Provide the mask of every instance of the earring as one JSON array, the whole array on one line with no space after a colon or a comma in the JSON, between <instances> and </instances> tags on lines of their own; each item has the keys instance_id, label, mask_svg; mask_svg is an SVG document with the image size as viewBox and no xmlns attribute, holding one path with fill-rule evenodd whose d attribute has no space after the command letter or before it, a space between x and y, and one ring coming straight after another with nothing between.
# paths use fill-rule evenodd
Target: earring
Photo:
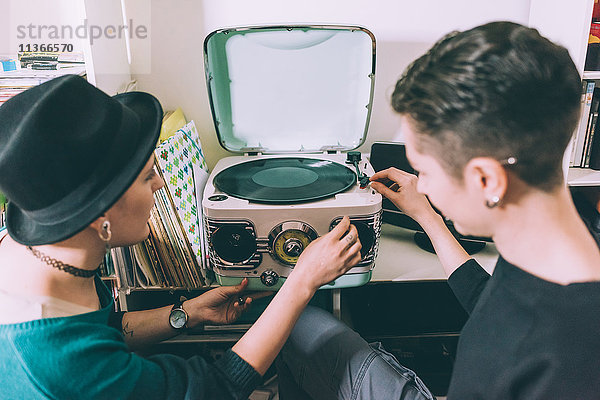
<instances>
[{"instance_id":1,"label":"earring","mask_svg":"<svg viewBox=\"0 0 600 400\"><path fill-rule=\"evenodd\" d=\"M106 248L106 249L107 254L110 250L110 246L109 242L112 236L112 233L110 227L110 222L106 219L102 224L102 229L98 234L101 239L105 242Z\"/></svg>"},{"instance_id":2,"label":"earring","mask_svg":"<svg viewBox=\"0 0 600 400\"><path fill-rule=\"evenodd\" d=\"M493 196L490 200L486 200L485 203L486 206L491 209L497 207L500 201L500 198L497 196Z\"/></svg>"}]
</instances>

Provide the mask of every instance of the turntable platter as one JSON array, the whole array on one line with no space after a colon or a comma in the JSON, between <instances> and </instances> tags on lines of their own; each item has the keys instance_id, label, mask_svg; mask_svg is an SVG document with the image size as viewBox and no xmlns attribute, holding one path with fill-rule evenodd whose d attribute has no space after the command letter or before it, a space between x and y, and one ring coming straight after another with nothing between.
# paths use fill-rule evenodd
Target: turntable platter
<instances>
[{"instance_id":1,"label":"turntable platter","mask_svg":"<svg viewBox=\"0 0 600 400\"><path fill-rule=\"evenodd\" d=\"M334 161L297 157L279 157L277 158L266 158L249 161L234 165L218 173L214 179L214 185L220 190L228 195L259 203L276 204L288 204L312 201L329 197L348 189L356 183L356 172Z\"/></svg>"}]
</instances>

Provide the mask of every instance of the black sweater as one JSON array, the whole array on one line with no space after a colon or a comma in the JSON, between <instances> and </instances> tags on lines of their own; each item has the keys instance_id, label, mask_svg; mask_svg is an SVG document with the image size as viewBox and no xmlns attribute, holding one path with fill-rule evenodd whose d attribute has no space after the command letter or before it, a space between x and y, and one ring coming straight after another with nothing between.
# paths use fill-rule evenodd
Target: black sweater
<instances>
[{"instance_id":1,"label":"black sweater","mask_svg":"<svg viewBox=\"0 0 600 400\"><path fill-rule=\"evenodd\" d=\"M534 276L500 258L491 277L473 260L469 260L453 273L448 281L456 296L470 316L461 333L455 365L447 399L461 400L474 399L498 400L519 399L570 399L600 399L600 282L591 282L562 285L549 282Z\"/></svg>"}]
</instances>

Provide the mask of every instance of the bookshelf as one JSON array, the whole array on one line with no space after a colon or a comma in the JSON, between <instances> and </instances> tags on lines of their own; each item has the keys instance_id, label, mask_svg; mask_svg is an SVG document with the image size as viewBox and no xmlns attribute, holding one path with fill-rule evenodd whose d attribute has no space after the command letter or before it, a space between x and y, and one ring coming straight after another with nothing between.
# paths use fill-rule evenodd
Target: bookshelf
<instances>
[{"instance_id":1,"label":"bookshelf","mask_svg":"<svg viewBox=\"0 0 600 400\"><path fill-rule=\"evenodd\" d=\"M596 84L600 84L600 71L584 71L592 14L595 0L573 0L566 2L559 0L531 0L529 25L539 30L541 34L567 48L576 66L585 80L595 80ZM568 186L588 186L592 187L600 186L600 172L589 168L583 168L576 166L569 166L570 156L574 143L567 148L564 166Z\"/></svg>"},{"instance_id":2,"label":"bookshelf","mask_svg":"<svg viewBox=\"0 0 600 400\"><path fill-rule=\"evenodd\" d=\"M576 160L574 165L568 169L567 180L569 186L600 186L600 170L588 168L587 165L577 166ZM579 133L575 135L574 142L574 146L577 146L578 142L582 140L581 134L585 133L584 138L590 137L589 144L587 139L583 142L587 144L588 148L587 152L600 138L594 139L597 113L594 108L590 111L589 106L587 109L584 104L579 128L578 126ZM593 54L588 51L588 40L590 33L590 26L593 20L594 10L598 5L594 6L595 0L590 0L586 2L585 22L584 26L587 27L581 39L581 46L586 49L586 53L583 57L583 62L584 68L588 68L588 62L587 57ZM582 70L582 76L583 80L596 85L597 88L600 84L600 70ZM594 106L598 101L598 90L594 90L592 96L591 105ZM584 130L583 125L586 120L590 122ZM575 61L579 61L578 67L581 67L580 59ZM598 155L592 153L592 158ZM588 10L591 6L592 11Z\"/></svg>"}]
</instances>

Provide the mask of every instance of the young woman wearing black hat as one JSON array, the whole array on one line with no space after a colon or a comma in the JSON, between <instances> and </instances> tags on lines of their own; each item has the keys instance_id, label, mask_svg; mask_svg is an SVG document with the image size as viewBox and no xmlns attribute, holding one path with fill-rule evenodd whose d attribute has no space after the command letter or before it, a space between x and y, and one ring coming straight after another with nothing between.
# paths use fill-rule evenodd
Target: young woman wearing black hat
<instances>
[{"instance_id":1,"label":"young woman wearing black hat","mask_svg":"<svg viewBox=\"0 0 600 400\"><path fill-rule=\"evenodd\" d=\"M447 399L592 399L600 397L600 251L596 240L579 216L563 179L562 159L579 117L581 80L567 50L540 36L537 31L508 21L488 24L444 37L409 67L396 85L391 104L401 116L401 126L406 142L406 154L418 177L392 168L371 176L372 187L391 200L425 229L449 278L448 283L470 317L462 330ZM308 309L300 318L279 358L280 398L422 399L433 397L418 378L377 345L370 348L359 336L323 311ZM491 276L462 249L429 202L454 222L459 233L491 237L501 255Z\"/></svg>"},{"instance_id":2,"label":"young woman wearing black hat","mask_svg":"<svg viewBox=\"0 0 600 400\"><path fill-rule=\"evenodd\" d=\"M117 329L109 325L114 302L108 290L95 272L109 246L131 245L145 239L149 232L147 222L154 203L153 193L164 185L153 169L153 151L159 135L162 110L157 100L149 94L136 92L110 97L77 76L67 76L39 85L7 101L0 109L0 189L9 199L7 210L7 234L0 238L0 397L73 399L142 398L245 399L256 386L282 346L299 315L317 289L345 272L360 259L360 245L356 230L346 218L328 234L315 241L304 251L292 273L261 316L245 335L217 363L209 364L199 356L186 360L170 355L158 355L143 359L129 349L176 335L175 325L170 323L171 307L125 314ZM255 295L243 293L247 282L234 287L219 287L183 303L181 316L190 327L206 322L217 323L232 322L248 307Z\"/></svg>"}]
</instances>

